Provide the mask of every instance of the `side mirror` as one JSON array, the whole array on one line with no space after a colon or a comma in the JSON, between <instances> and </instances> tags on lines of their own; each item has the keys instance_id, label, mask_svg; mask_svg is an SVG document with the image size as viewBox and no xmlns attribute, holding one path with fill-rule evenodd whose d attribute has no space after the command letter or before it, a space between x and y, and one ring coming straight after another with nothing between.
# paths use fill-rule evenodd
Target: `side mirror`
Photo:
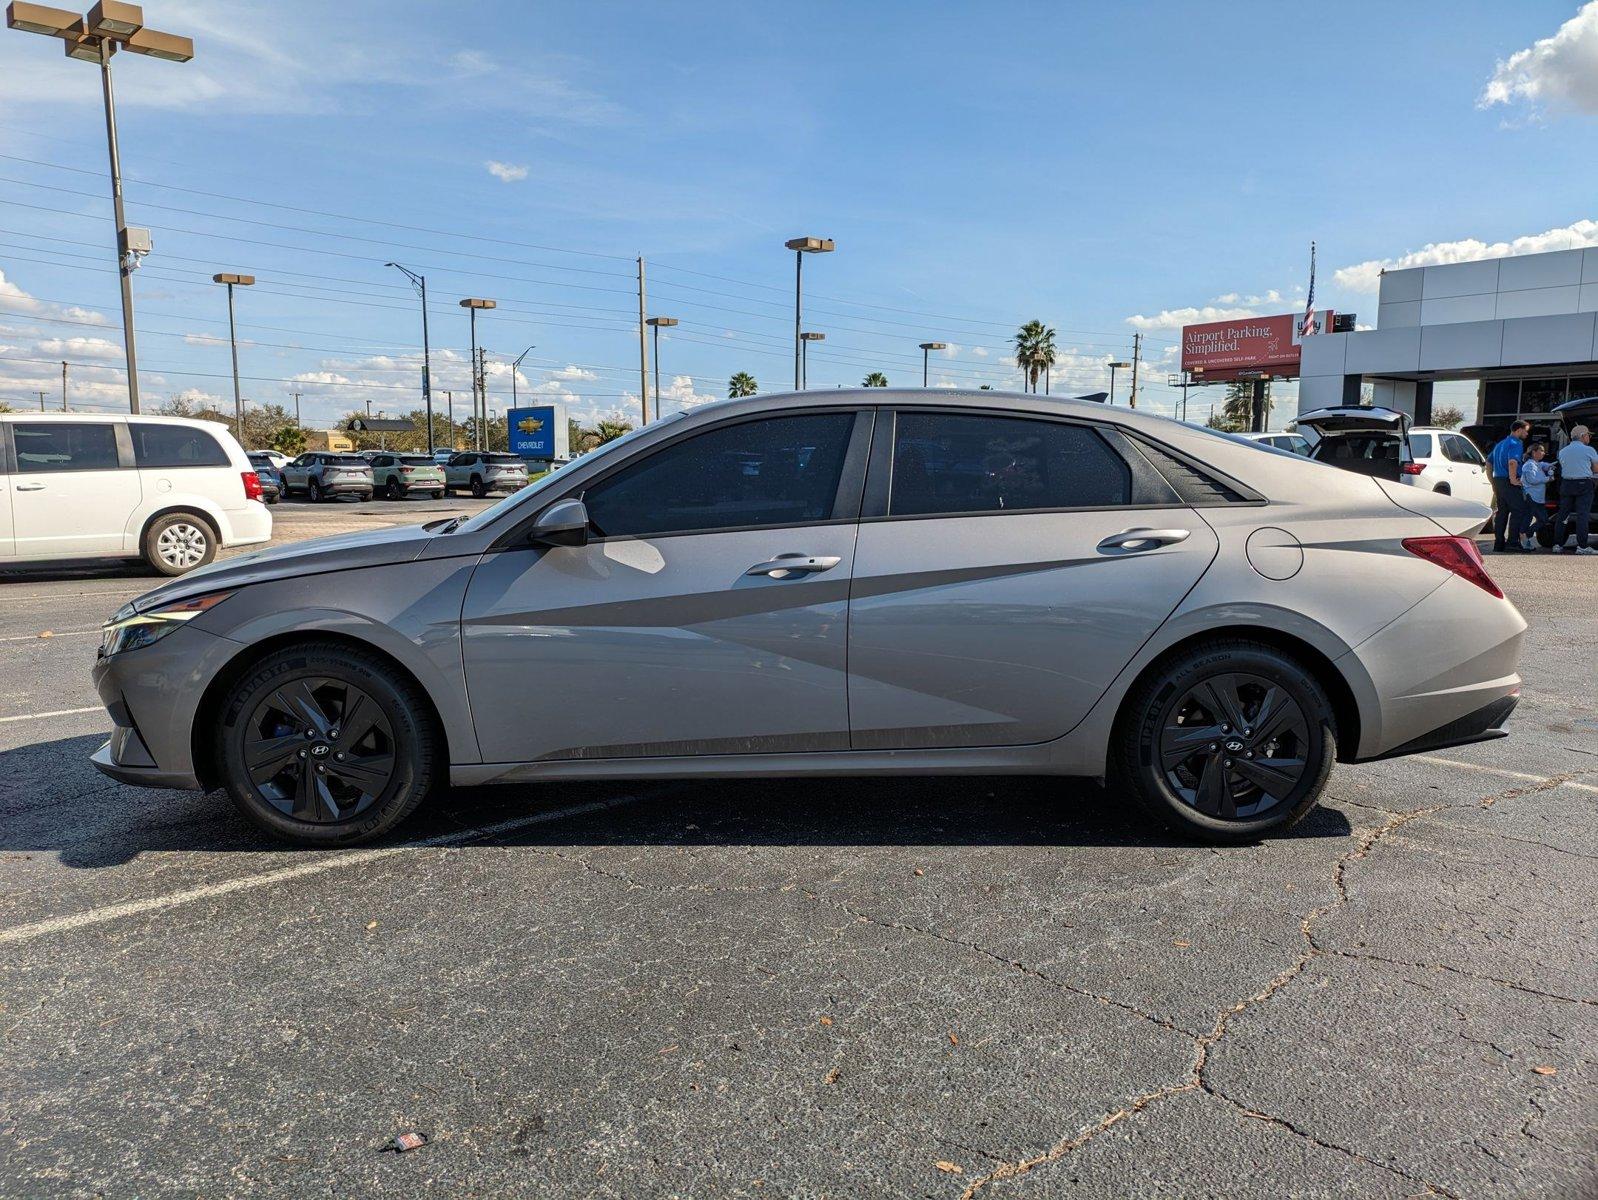
<instances>
[{"instance_id":1,"label":"side mirror","mask_svg":"<svg viewBox=\"0 0 1598 1200\"><path fill-rule=\"evenodd\" d=\"M579 499L568 499L556 503L544 511L537 519L529 538L530 542L551 546L585 546L588 540L589 519L585 504Z\"/></svg>"}]
</instances>

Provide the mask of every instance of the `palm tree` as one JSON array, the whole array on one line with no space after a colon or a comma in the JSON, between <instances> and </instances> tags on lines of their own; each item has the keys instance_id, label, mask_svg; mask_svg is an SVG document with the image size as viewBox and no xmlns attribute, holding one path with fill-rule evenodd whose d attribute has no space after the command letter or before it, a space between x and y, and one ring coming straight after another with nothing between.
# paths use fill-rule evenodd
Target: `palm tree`
<instances>
[{"instance_id":1,"label":"palm tree","mask_svg":"<svg viewBox=\"0 0 1598 1200\"><path fill-rule=\"evenodd\" d=\"M888 385L888 380L885 374L879 371L873 371L865 376L863 382L863 386L869 388L876 387L885 389Z\"/></svg>"},{"instance_id":2,"label":"palm tree","mask_svg":"<svg viewBox=\"0 0 1598 1200\"><path fill-rule=\"evenodd\" d=\"M1039 376L1051 367L1057 357L1054 341L1055 331L1034 319L1021 326L1014 338L1015 355L1017 364L1023 371L1024 383L1034 393Z\"/></svg>"},{"instance_id":3,"label":"palm tree","mask_svg":"<svg viewBox=\"0 0 1598 1200\"><path fill-rule=\"evenodd\" d=\"M737 398L755 395L758 390L758 383L748 372L740 371L730 377L727 394L729 398Z\"/></svg>"}]
</instances>

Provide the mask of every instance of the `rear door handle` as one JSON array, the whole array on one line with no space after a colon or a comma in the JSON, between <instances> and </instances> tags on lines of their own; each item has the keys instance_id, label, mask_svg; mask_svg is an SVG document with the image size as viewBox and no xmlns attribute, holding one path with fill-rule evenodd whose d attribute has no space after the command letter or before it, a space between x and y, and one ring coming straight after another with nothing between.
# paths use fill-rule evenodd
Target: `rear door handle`
<instances>
[{"instance_id":1,"label":"rear door handle","mask_svg":"<svg viewBox=\"0 0 1598 1200\"><path fill-rule=\"evenodd\" d=\"M1096 548L1102 552L1119 551L1131 552L1149 550L1165 545L1175 544L1185 540L1190 536L1190 530L1174 528L1157 529L1147 528L1134 528L1110 535L1099 542Z\"/></svg>"},{"instance_id":2,"label":"rear door handle","mask_svg":"<svg viewBox=\"0 0 1598 1200\"><path fill-rule=\"evenodd\" d=\"M782 554L771 560L757 564L746 571L747 576L766 576L779 579L800 575L824 572L838 565L841 560L840 556L819 556L796 553Z\"/></svg>"},{"instance_id":3,"label":"rear door handle","mask_svg":"<svg viewBox=\"0 0 1598 1200\"><path fill-rule=\"evenodd\" d=\"M32 491L45 490L46 485L41 483L24 483L16 485L16 490L21 491Z\"/></svg>"}]
</instances>

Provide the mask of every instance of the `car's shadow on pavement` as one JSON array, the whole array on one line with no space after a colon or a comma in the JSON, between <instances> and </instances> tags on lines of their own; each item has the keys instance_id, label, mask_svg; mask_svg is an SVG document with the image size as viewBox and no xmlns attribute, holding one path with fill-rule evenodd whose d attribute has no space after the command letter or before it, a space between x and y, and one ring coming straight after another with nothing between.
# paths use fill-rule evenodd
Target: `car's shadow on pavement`
<instances>
[{"instance_id":1,"label":"car's shadow on pavement","mask_svg":"<svg viewBox=\"0 0 1598 1200\"><path fill-rule=\"evenodd\" d=\"M1084 780L1013 776L932 776L581 782L560 782L452 789L376 846L426 841L471 842L475 831L558 810L585 809L568 815L495 832L490 839L500 845L827 846L959 845L1191 847L1197 843L1154 826L1125 798ZM99 775L87 761L104 736L64 738L0 752L0 852L56 854L63 865L87 869L116 866L147 852L272 852L286 846L249 826L225 796L125 786ZM1352 831L1347 817L1335 809L1319 808L1285 837L1342 838Z\"/></svg>"}]
</instances>

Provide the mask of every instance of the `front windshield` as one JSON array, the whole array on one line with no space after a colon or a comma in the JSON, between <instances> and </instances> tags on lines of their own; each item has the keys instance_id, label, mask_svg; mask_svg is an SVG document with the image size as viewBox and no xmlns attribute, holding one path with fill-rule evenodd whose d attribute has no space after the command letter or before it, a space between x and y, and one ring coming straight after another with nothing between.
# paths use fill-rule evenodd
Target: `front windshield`
<instances>
[{"instance_id":1,"label":"front windshield","mask_svg":"<svg viewBox=\"0 0 1598 1200\"><path fill-rule=\"evenodd\" d=\"M455 533L470 533L486 528L505 514L524 504L537 503L539 494L564 483L564 471L551 471L532 484L510 494L491 506L473 515L454 529ZM680 411L653 422L648 426L639 427L584 454L570 465L588 465L630 444L647 431L653 431L663 424L682 419L685 414Z\"/></svg>"}]
</instances>

